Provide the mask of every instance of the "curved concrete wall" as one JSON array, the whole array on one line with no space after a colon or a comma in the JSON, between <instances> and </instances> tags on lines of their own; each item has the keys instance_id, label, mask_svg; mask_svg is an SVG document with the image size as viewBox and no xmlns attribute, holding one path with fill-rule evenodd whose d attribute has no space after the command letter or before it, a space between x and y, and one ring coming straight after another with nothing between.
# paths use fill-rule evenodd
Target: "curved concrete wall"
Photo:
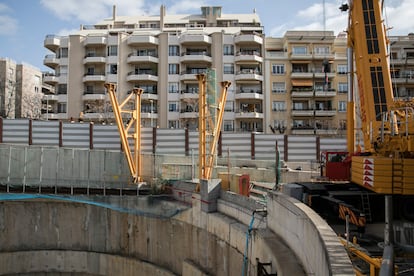
<instances>
[{"instance_id":1,"label":"curved concrete wall","mask_svg":"<svg viewBox=\"0 0 414 276\"><path fill-rule=\"evenodd\" d=\"M246 252L246 234L255 204L243 204L249 200L231 202L231 198L227 197L218 200L218 212L206 213L201 211L200 194L193 194L193 207L179 213L171 218L141 216L82 203L44 199L4 201L0 202L0 275L11 275L19 273L42 273L46 272L83 273L94 275L136 275L138 270L146 275L241 275L243 268L243 256L247 251L247 275L256 275L257 261L273 264L267 271L281 275L353 275L352 266L343 247L339 243L331 229L311 210L307 210L304 205L282 195L271 194L268 203L268 216L263 218L257 215ZM115 197L115 201L122 200L122 197Z\"/></svg>"},{"instance_id":2,"label":"curved concrete wall","mask_svg":"<svg viewBox=\"0 0 414 276\"><path fill-rule=\"evenodd\" d=\"M268 214L268 227L277 234L283 237L288 246L296 253L304 266L308 275L355 275L352 264L345 249L332 229L323 219L307 206L295 199L279 193L268 193L269 198L267 202Z\"/></svg>"},{"instance_id":3,"label":"curved concrete wall","mask_svg":"<svg viewBox=\"0 0 414 276\"><path fill-rule=\"evenodd\" d=\"M141 261L134 264L140 272L143 268L142 263L154 264L159 268L153 272L146 275L158 275L154 272L164 269L172 274L182 274L184 260L190 259L201 268L214 275L230 275L230 271L240 272L240 265L242 261L242 254L227 243L219 240L205 229L199 228L178 219L162 219L142 216L114 211L96 206L71 202L43 200L25 201L3 201L0 206L0 252L15 252L19 256L26 256L22 252L32 251L69 252L77 252L87 254L94 252L103 261L103 256L112 263L121 267L122 263L126 263L126 257ZM108 264L95 258L80 263L81 267L86 262L86 273L94 273L98 271L97 275L136 275L136 271L130 274L129 269L120 274L112 273L104 269ZM13 271L5 270L5 266L0 266L0 275L18 273L18 264ZM48 266L44 262L40 265L45 269L41 272L56 271L52 261ZM14 264L29 263L31 258L29 253L29 259L14 260ZM0 255L9 258L14 255ZM54 256L55 260L60 260L59 256ZM146 265L145 270L152 267ZM115 259L108 258L113 255ZM5 263L4 258L0 263Z\"/></svg>"}]
</instances>

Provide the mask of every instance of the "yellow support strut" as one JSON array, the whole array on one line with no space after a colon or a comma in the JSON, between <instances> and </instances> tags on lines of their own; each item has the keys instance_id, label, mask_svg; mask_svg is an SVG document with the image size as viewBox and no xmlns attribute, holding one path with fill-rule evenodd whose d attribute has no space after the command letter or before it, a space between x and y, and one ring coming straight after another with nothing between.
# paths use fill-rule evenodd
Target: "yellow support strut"
<instances>
[{"instance_id":1,"label":"yellow support strut","mask_svg":"<svg viewBox=\"0 0 414 276\"><path fill-rule=\"evenodd\" d=\"M199 74L196 76L199 83L199 179L203 179L207 180L211 179L213 169L214 157L221 129L228 87L232 84L228 81L221 82L222 89L220 97L217 104L218 115L215 123L212 135L214 137L210 143L210 148L208 154L206 149L207 143L207 126L208 108L206 98L206 74ZM196 189L198 192L200 188L199 184ZM209 123L213 128L213 121Z\"/></svg>"},{"instance_id":2,"label":"yellow support strut","mask_svg":"<svg viewBox=\"0 0 414 276\"><path fill-rule=\"evenodd\" d=\"M115 83L106 83L105 86L107 88L114 114L121 140L122 148L123 148L134 184L138 183L142 181L141 142L141 94L143 93L143 89L139 88L134 88L131 94L119 105L116 95ZM130 120L125 125L123 121L122 113L130 114L131 116ZM128 109L126 104L134 100L134 109ZM134 147L133 153L130 148L130 139Z\"/></svg>"}]
</instances>

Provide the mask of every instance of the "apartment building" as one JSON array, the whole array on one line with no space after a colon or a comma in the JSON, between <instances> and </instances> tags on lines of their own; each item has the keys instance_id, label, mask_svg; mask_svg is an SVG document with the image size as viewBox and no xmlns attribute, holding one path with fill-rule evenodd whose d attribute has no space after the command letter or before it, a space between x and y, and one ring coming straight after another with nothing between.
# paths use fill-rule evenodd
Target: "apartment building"
<instances>
[{"instance_id":1,"label":"apartment building","mask_svg":"<svg viewBox=\"0 0 414 276\"><path fill-rule=\"evenodd\" d=\"M82 26L78 32L64 37L50 35L45 38L44 46L52 52L45 57L44 64L54 70L44 76L44 82L55 87L55 96L49 98L48 102L52 107L48 115L48 119L78 119L100 122L113 120L110 104L104 86L105 82L117 83L117 96L122 100L135 87L140 87L144 91L141 97L141 109L142 127L183 128L196 129L198 125L198 83L195 75L215 68L218 83L222 81L231 81L227 101L223 124L224 131L264 131L264 81L263 77L264 49L263 27L258 16L254 11L250 14L223 14L221 7L201 7L201 14L171 15L167 14L166 8L162 5L158 16L117 16L115 8L112 17L92 26Z\"/></svg>"},{"instance_id":2,"label":"apartment building","mask_svg":"<svg viewBox=\"0 0 414 276\"><path fill-rule=\"evenodd\" d=\"M390 41L390 46L391 51L390 56L390 60L391 74L394 92L395 97L401 99L408 100L412 100L414 96L414 35L412 33L406 36L393 36L389 37Z\"/></svg>"},{"instance_id":3,"label":"apartment building","mask_svg":"<svg viewBox=\"0 0 414 276\"><path fill-rule=\"evenodd\" d=\"M7 58L0 58L0 117L7 118L31 118L36 119L40 118L41 111L42 89L42 74L39 69L25 63L19 64L12 60Z\"/></svg>"},{"instance_id":4,"label":"apartment building","mask_svg":"<svg viewBox=\"0 0 414 276\"><path fill-rule=\"evenodd\" d=\"M346 35L335 36L332 31L287 31L283 37L278 38L266 37L265 54L265 91L269 91L267 98L271 107L266 114L266 125L275 133L297 134L304 135L308 134L319 135L340 135L345 134L346 125L347 79Z\"/></svg>"}]
</instances>

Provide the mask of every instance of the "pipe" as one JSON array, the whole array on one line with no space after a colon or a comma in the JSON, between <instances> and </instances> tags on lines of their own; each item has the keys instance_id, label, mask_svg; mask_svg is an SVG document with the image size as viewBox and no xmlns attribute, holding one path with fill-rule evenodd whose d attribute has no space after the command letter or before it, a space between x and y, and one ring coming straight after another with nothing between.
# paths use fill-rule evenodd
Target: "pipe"
<instances>
[{"instance_id":1,"label":"pipe","mask_svg":"<svg viewBox=\"0 0 414 276\"><path fill-rule=\"evenodd\" d=\"M243 257L242 275L243 276L245 276L247 272L247 264L248 258L247 254L250 235L251 231L253 230L253 226L255 217L256 210L254 210L252 214L252 216L248 229L246 233L246 240L245 249Z\"/></svg>"},{"instance_id":2,"label":"pipe","mask_svg":"<svg viewBox=\"0 0 414 276\"><path fill-rule=\"evenodd\" d=\"M265 208L261 208L263 209L257 209L253 211L252 216L248 229L246 233L246 240L245 249L243 257L242 276L245 276L247 272L248 251L248 247L250 235L253 228L255 218L255 214L258 213L263 213L263 216L267 216L267 209Z\"/></svg>"}]
</instances>

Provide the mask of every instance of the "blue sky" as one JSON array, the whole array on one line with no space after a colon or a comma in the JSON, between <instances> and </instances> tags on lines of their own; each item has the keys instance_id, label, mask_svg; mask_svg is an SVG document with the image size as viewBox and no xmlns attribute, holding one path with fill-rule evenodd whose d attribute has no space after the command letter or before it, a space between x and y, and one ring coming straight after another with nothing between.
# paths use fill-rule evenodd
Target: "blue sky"
<instances>
[{"instance_id":1,"label":"blue sky","mask_svg":"<svg viewBox=\"0 0 414 276\"><path fill-rule=\"evenodd\" d=\"M167 14L183 14L200 13L200 6L213 5L222 6L224 14L239 13L251 13L255 8L262 21L267 36L282 36L288 30L298 29L309 30L324 30L323 0L218 0L0 0L0 57L8 57L20 63L25 62L33 65L43 70L51 70L43 65L43 59L46 54L51 54L43 46L44 37L48 34L65 35L79 29L80 24L90 25L112 16L112 6L117 4L117 15L158 15L161 3L167 6ZM405 35L414 31L414 0L385 0L387 25L393 29L389 30L391 35ZM347 15L339 11L338 7L348 1L344 0L325 0L325 6L326 30L332 30L337 33L346 29Z\"/></svg>"}]
</instances>

